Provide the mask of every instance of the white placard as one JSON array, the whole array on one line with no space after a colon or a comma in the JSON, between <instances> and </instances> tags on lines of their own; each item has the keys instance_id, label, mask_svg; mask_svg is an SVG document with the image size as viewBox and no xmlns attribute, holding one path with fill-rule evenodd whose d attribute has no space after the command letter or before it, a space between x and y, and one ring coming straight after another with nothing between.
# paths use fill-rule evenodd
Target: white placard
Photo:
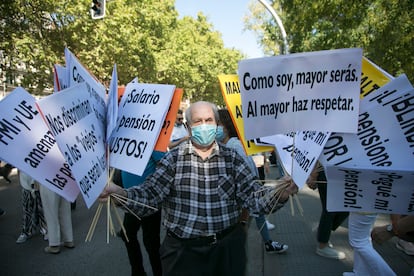
<instances>
[{"instance_id":1,"label":"white placard","mask_svg":"<svg viewBox=\"0 0 414 276\"><path fill-rule=\"evenodd\" d=\"M414 100L414 90L407 91L407 85L400 86L402 78L396 78L386 85L373 92L361 100L358 128L358 134L332 133L320 158L321 163L325 166L329 165L346 166L374 166L391 167L395 169L401 169L414 170L414 164L413 160L414 152L414 132L413 134L414 110L412 107Z\"/></svg>"},{"instance_id":2,"label":"white placard","mask_svg":"<svg viewBox=\"0 0 414 276\"><path fill-rule=\"evenodd\" d=\"M138 175L142 175L156 143L173 95L176 86L170 85L135 83L129 83L126 87L119 106L117 124L112 133L109 144L110 158L110 166L118 168Z\"/></svg>"},{"instance_id":3,"label":"white placard","mask_svg":"<svg viewBox=\"0 0 414 276\"><path fill-rule=\"evenodd\" d=\"M0 155L1 159L13 165L30 176L44 186L63 197L72 203L80 192L69 166L66 162L57 145L55 139L44 122L39 111L36 108L36 99L25 90L20 87L16 89L0 102Z\"/></svg>"},{"instance_id":4,"label":"white placard","mask_svg":"<svg viewBox=\"0 0 414 276\"><path fill-rule=\"evenodd\" d=\"M359 111L360 78L361 74L362 50L353 48L336 50L292 54L288 55L243 60L239 62L238 74L242 99L244 128L246 139L251 139L296 131L302 131L306 130L328 132L334 131L355 133L357 129L357 123Z\"/></svg>"},{"instance_id":5,"label":"white placard","mask_svg":"<svg viewBox=\"0 0 414 276\"><path fill-rule=\"evenodd\" d=\"M69 82L69 87L85 82L87 86L88 95L94 98L94 100L90 102L93 103L93 107L95 114L100 122L100 126L102 129L106 128L105 122L106 118L106 88L91 74L67 48L65 48L65 55L67 67Z\"/></svg>"},{"instance_id":6,"label":"white placard","mask_svg":"<svg viewBox=\"0 0 414 276\"><path fill-rule=\"evenodd\" d=\"M344 167L328 166L326 172L328 185L327 196L327 209L332 212L335 211L367 212L397 214L414 214L414 175L413 171L395 170L384 168L379 168L374 170L371 168L364 169L360 168L348 168Z\"/></svg>"},{"instance_id":7,"label":"white placard","mask_svg":"<svg viewBox=\"0 0 414 276\"><path fill-rule=\"evenodd\" d=\"M330 134L329 132L309 131L301 131L287 135L276 135L261 138L261 141L267 142L274 145L278 153L284 167L299 188L302 188L306 183L306 181L316 164L325 144L328 139Z\"/></svg>"},{"instance_id":8,"label":"white placard","mask_svg":"<svg viewBox=\"0 0 414 276\"><path fill-rule=\"evenodd\" d=\"M94 203L103 189L107 181L107 166L105 146L105 135L100 121L95 114L94 103L97 99L87 87L87 83L82 83L51 95L38 101L38 105L50 130L55 137L60 150L69 164L77 182L82 195L88 208Z\"/></svg>"}]
</instances>

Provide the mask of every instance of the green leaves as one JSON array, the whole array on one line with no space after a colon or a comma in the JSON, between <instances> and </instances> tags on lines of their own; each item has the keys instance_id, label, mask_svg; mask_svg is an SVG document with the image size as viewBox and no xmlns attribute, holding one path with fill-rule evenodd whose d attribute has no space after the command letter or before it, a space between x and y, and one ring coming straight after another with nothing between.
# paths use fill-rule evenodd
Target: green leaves
<instances>
[{"instance_id":1,"label":"green leaves","mask_svg":"<svg viewBox=\"0 0 414 276\"><path fill-rule=\"evenodd\" d=\"M173 84L184 89L184 97L193 100L207 100L223 104L219 86L217 75L236 73L237 63L242 57L239 51L225 48L220 34L216 32L203 14L199 14L197 18L188 18L178 19L178 14L174 7L174 0L156 1L152 0L136 1L107 1L105 18L97 20L91 19L89 11L91 0L37 0L33 1L11 0L0 3L0 23L0 32L3 36L0 46L10 62L7 67L10 72L14 72L21 61L25 66L22 85L29 91L39 94L43 93L44 88L53 88L52 68L54 64L64 62L64 48L68 47L93 74L107 86L109 84L113 65L117 64L119 84L126 84L136 77L142 82Z\"/></svg>"}]
</instances>

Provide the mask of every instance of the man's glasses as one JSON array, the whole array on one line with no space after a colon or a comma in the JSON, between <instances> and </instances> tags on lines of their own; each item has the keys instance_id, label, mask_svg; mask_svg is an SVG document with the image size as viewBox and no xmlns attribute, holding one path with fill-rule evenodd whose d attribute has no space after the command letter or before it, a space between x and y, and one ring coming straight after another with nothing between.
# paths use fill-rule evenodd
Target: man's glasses
<instances>
[{"instance_id":1,"label":"man's glasses","mask_svg":"<svg viewBox=\"0 0 414 276\"><path fill-rule=\"evenodd\" d=\"M177 118L178 121L183 121L183 118Z\"/></svg>"}]
</instances>

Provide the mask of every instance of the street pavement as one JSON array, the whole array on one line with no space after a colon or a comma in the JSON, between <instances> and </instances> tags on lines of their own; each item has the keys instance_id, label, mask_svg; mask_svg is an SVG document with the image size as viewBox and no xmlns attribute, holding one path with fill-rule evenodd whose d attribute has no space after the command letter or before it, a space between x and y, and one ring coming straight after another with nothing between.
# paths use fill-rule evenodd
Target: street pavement
<instances>
[{"instance_id":1,"label":"street pavement","mask_svg":"<svg viewBox=\"0 0 414 276\"><path fill-rule=\"evenodd\" d=\"M15 242L20 233L22 216L21 197L21 191L15 169L11 176L12 183L10 184L0 177L0 205L7 213L0 218L0 275L6 276L11 275L25 276L38 275L113 275L124 276L131 275L126 251L120 238L112 236L107 244L106 212L103 210L91 241L84 242L97 208L97 203L87 210L82 198L78 197L76 209L72 211L73 228L74 232L76 247L71 249L62 248L61 253L56 255L44 254L43 249L47 244L38 233L25 243L17 245ZM316 244L316 232L321 208L318 193L305 187L299 192L298 197L303 210L303 215L300 214L296 202L293 206L293 213L289 203L275 213L267 216L268 220L277 227L269 233L273 239L289 245L288 251L282 254L267 254L264 250L260 235L254 221L249 226L247 250L248 254L248 276L273 275L321 275L331 276L340 275L345 271L351 271L353 260L352 250L348 243L347 221L336 231L331 235L331 241L335 248L342 250L346 253L346 259L342 260L326 259L315 254ZM394 239L382 245L374 245L385 260L398 275L409 275L411 269L414 265L414 256L409 256L395 248ZM380 215L377 220L376 225L388 224L388 216ZM272 167L267 179L274 179L277 174L276 167ZM152 275L148 259L144 254L144 263L148 271L148 275ZM114 219L115 228L119 229L118 222ZM162 230L162 237L166 232Z\"/></svg>"}]
</instances>

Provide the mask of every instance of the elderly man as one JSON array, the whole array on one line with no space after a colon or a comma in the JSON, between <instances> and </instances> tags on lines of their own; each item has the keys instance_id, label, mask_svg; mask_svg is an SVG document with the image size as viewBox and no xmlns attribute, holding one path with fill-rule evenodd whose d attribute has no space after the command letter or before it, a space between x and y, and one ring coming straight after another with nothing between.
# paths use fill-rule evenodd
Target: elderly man
<instances>
[{"instance_id":1,"label":"elderly man","mask_svg":"<svg viewBox=\"0 0 414 276\"><path fill-rule=\"evenodd\" d=\"M244 275L246 262L245 241L245 231L238 221L242 208L246 208L252 213L268 213L282 207L291 194L297 193L297 186L292 182L286 190L281 193L280 199L276 206L270 197L256 191L264 189L243 159L235 150L227 148L215 142L217 123L219 119L216 106L208 102L195 102L186 111L186 119L190 127L191 139L168 152L160 161L153 175L140 186L127 189L123 189L115 185L108 185L101 195L101 201L105 201L110 194L114 193L145 204L159 208L163 207L165 214L164 224L167 229L167 234L160 250L163 272L167 275ZM128 199L128 207L141 216L145 216L155 211Z\"/></svg>"}]
</instances>

